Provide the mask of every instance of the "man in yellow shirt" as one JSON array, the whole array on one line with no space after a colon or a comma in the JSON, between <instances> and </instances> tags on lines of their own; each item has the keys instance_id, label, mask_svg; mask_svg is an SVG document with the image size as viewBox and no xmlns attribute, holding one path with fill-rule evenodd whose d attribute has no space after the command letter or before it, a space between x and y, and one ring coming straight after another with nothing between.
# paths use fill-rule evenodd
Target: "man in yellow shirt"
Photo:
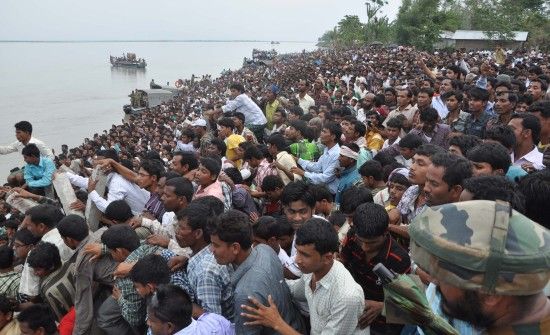
<instances>
[{"instance_id":1,"label":"man in yellow shirt","mask_svg":"<svg viewBox=\"0 0 550 335\"><path fill-rule=\"evenodd\" d=\"M367 123L367 132L365 136L366 142L366 147L374 152L372 153L378 152L382 148L384 141L378 129L379 123L379 113L372 111L367 113L366 117Z\"/></svg>"},{"instance_id":2,"label":"man in yellow shirt","mask_svg":"<svg viewBox=\"0 0 550 335\"><path fill-rule=\"evenodd\" d=\"M236 167L240 169L242 163L242 159L237 159L238 156L236 152L236 148L238 148L239 144L246 141L244 137L240 135L234 134L235 125L233 119L227 117L223 117L218 120L218 133L220 137L224 139L227 148L225 155L227 159L235 163Z\"/></svg>"}]
</instances>

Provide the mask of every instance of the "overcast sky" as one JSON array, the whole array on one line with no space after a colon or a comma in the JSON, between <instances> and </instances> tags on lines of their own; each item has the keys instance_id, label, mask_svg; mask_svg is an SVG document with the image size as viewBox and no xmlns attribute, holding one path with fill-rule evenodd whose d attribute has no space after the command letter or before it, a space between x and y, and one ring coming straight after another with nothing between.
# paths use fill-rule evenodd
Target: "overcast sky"
<instances>
[{"instance_id":1,"label":"overcast sky","mask_svg":"<svg viewBox=\"0 0 550 335\"><path fill-rule=\"evenodd\" d=\"M346 14L359 15L362 21L366 21L366 12L364 1L354 0L161 0L95 0L91 1L59 0L2 0L0 15L0 40L110 40L179 39L236 39L314 41L326 31L334 26ZM389 0L389 4L382 11L392 19L395 18L401 0Z\"/></svg>"}]
</instances>

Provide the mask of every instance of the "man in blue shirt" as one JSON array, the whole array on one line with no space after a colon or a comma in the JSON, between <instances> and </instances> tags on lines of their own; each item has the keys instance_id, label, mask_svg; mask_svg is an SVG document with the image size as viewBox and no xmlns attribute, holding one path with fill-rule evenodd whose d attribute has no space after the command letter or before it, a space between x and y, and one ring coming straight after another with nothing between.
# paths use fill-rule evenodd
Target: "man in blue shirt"
<instances>
[{"instance_id":1,"label":"man in blue shirt","mask_svg":"<svg viewBox=\"0 0 550 335\"><path fill-rule=\"evenodd\" d=\"M336 195L336 203L340 205L342 197L343 192L348 188L357 184L361 181L361 177L358 172L357 165L358 154L359 148L356 143L351 143L347 146L343 146L341 147L339 159L340 169L341 170L340 175L339 183Z\"/></svg>"},{"instance_id":2,"label":"man in blue shirt","mask_svg":"<svg viewBox=\"0 0 550 335\"><path fill-rule=\"evenodd\" d=\"M39 149L35 144L29 143L21 150L26 164L24 170L24 176L26 188L30 191L41 195L45 195L44 188L51 186L52 177L55 170L55 165L51 158L43 156L41 158Z\"/></svg>"}]
</instances>

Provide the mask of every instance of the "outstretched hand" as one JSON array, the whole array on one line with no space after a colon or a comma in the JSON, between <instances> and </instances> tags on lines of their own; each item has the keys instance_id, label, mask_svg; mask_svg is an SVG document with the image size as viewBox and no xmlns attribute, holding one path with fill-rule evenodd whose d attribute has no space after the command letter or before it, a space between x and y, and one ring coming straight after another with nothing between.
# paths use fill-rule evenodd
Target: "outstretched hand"
<instances>
[{"instance_id":1,"label":"outstretched hand","mask_svg":"<svg viewBox=\"0 0 550 335\"><path fill-rule=\"evenodd\" d=\"M241 313L241 315L251 320L244 323L246 325L252 326L257 325L268 327L275 329L281 322L284 323L284 322L271 295L268 295L268 306L264 305L255 298L251 297L248 298L254 307L246 305L241 305L242 309L249 313Z\"/></svg>"}]
</instances>

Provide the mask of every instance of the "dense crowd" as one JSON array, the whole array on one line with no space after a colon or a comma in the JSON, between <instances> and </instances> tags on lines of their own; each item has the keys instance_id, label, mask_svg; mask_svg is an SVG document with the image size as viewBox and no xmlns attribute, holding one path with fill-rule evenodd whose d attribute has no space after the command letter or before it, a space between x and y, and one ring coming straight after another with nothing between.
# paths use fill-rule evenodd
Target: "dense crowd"
<instances>
[{"instance_id":1,"label":"dense crowd","mask_svg":"<svg viewBox=\"0 0 550 335\"><path fill-rule=\"evenodd\" d=\"M326 50L274 56L269 65L249 63L237 71L226 71L218 78L207 76L179 82L180 96L125 118L124 122L84 140L82 145L55 153L47 144L32 136L33 126L28 120L15 123L16 142L0 147L0 154L19 153L25 164L13 154L13 169L0 194L0 334L310 334L423 334L436 315L446 320L460 334L550 334L550 231L550 90L550 55L531 50L463 51L422 53L408 47L372 48ZM374 268L380 262L394 274L417 274L433 315L421 320L403 319L383 302L391 300Z\"/></svg>"}]
</instances>

